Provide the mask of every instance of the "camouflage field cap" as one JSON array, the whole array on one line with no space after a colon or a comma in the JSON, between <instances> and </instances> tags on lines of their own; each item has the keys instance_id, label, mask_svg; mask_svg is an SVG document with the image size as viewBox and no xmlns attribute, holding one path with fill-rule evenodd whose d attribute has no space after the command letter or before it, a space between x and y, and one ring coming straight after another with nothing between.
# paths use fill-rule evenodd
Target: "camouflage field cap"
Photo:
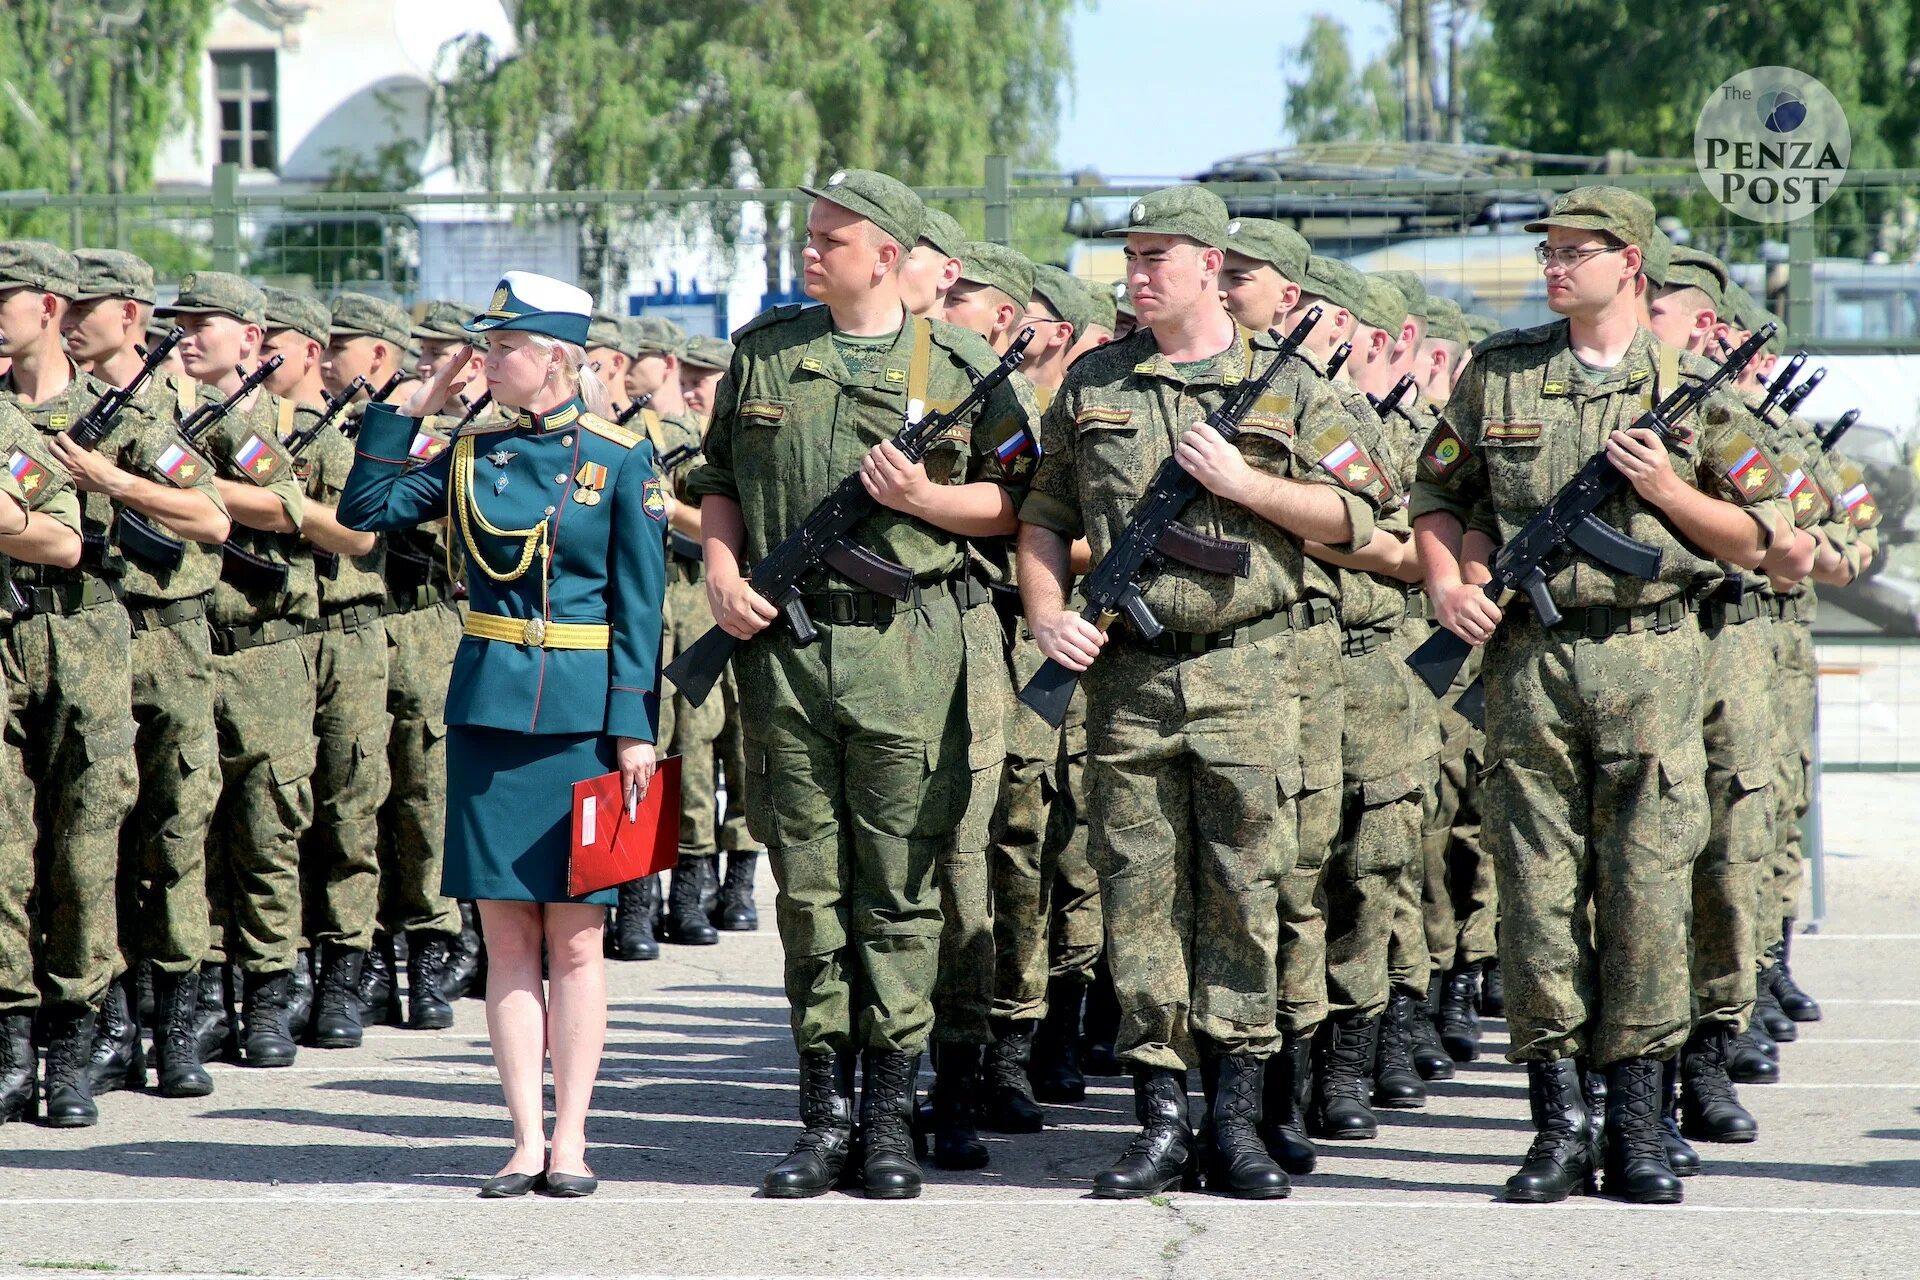
<instances>
[{"instance_id":1,"label":"camouflage field cap","mask_svg":"<svg viewBox=\"0 0 1920 1280\"><path fill-rule=\"evenodd\" d=\"M404 351L411 343L412 322L406 312L394 304L364 293L348 292L336 296L332 303L331 337L371 337Z\"/></svg>"},{"instance_id":2,"label":"camouflage field cap","mask_svg":"<svg viewBox=\"0 0 1920 1280\"><path fill-rule=\"evenodd\" d=\"M1482 313L1467 313L1464 318L1467 333L1471 343L1477 343L1494 334L1508 328L1498 318Z\"/></svg>"},{"instance_id":3,"label":"camouflage field cap","mask_svg":"<svg viewBox=\"0 0 1920 1280\"><path fill-rule=\"evenodd\" d=\"M1030 301L1033 290L1035 274L1034 264L1013 249L989 242L974 241L967 243L959 256L962 263L960 282L991 287L999 290L1013 300L1015 304L1024 307Z\"/></svg>"},{"instance_id":4,"label":"camouflage field cap","mask_svg":"<svg viewBox=\"0 0 1920 1280\"><path fill-rule=\"evenodd\" d=\"M729 367L734 353L733 343L719 338L703 335L696 335L687 339L686 352L682 359L684 364L702 369L724 371Z\"/></svg>"},{"instance_id":5,"label":"camouflage field cap","mask_svg":"<svg viewBox=\"0 0 1920 1280\"><path fill-rule=\"evenodd\" d=\"M1294 228L1275 220L1256 218L1233 218L1225 226L1226 242L1223 246L1226 250L1273 266L1288 280L1298 284L1311 252L1308 242Z\"/></svg>"},{"instance_id":6,"label":"camouflage field cap","mask_svg":"<svg viewBox=\"0 0 1920 1280\"><path fill-rule=\"evenodd\" d=\"M1402 296L1408 315L1427 320L1427 293L1423 281L1416 272L1405 270L1386 270L1370 273L1370 277L1383 280L1398 290Z\"/></svg>"},{"instance_id":7,"label":"camouflage field cap","mask_svg":"<svg viewBox=\"0 0 1920 1280\"><path fill-rule=\"evenodd\" d=\"M1206 246L1224 249L1230 246L1226 228L1230 220L1226 205L1216 194L1198 185L1185 184L1159 189L1133 202L1124 225L1104 231L1104 237L1114 238L1137 234L1161 234L1185 236Z\"/></svg>"},{"instance_id":8,"label":"camouflage field cap","mask_svg":"<svg viewBox=\"0 0 1920 1280\"><path fill-rule=\"evenodd\" d=\"M1666 287L1676 247L1666 233L1656 228L1643 251L1642 273L1652 288Z\"/></svg>"},{"instance_id":9,"label":"camouflage field cap","mask_svg":"<svg viewBox=\"0 0 1920 1280\"><path fill-rule=\"evenodd\" d=\"M24 287L70 299L77 297L79 270L73 254L49 242L30 240L0 241L0 290Z\"/></svg>"},{"instance_id":10,"label":"camouflage field cap","mask_svg":"<svg viewBox=\"0 0 1920 1280\"><path fill-rule=\"evenodd\" d=\"M1654 206L1644 197L1620 187L1600 185L1578 187L1555 198L1547 216L1524 225L1526 232L1543 232L1554 226L1606 232L1627 244L1640 248L1644 254L1656 230Z\"/></svg>"},{"instance_id":11,"label":"camouflage field cap","mask_svg":"<svg viewBox=\"0 0 1920 1280\"><path fill-rule=\"evenodd\" d=\"M294 291L270 286L262 286L266 301L264 327L269 331L292 330L325 346L328 342L331 328L331 312L327 306L314 297Z\"/></svg>"},{"instance_id":12,"label":"camouflage field cap","mask_svg":"<svg viewBox=\"0 0 1920 1280\"><path fill-rule=\"evenodd\" d=\"M78 268L76 301L110 298L126 299L150 305L156 301L155 278L151 265L137 255L120 250L85 248L73 254Z\"/></svg>"},{"instance_id":13,"label":"camouflage field cap","mask_svg":"<svg viewBox=\"0 0 1920 1280\"><path fill-rule=\"evenodd\" d=\"M1310 255L1300 283L1303 292L1318 296L1358 317L1364 308L1365 278L1358 270L1342 260L1316 254Z\"/></svg>"},{"instance_id":14,"label":"camouflage field cap","mask_svg":"<svg viewBox=\"0 0 1920 1280\"><path fill-rule=\"evenodd\" d=\"M1110 295L1115 306L1116 318L1120 315L1134 317L1136 312L1130 296L1127 283L1124 279L1113 282L1109 289Z\"/></svg>"},{"instance_id":15,"label":"camouflage field cap","mask_svg":"<svg viewBox=\"0 0 1920 1280\"><path fill-rule=\"evenodd\" d=\"M413 324L410 336L418 340L445 342L469 342L473 338L463 331L462 327L472 311L455 302L444 300L430 300L416 308L419 317Z\"/></svg>"},{"instance_id":16,"label":"camouflage field cap","mask_svg":"<svg viewBox=\"0 0 1920 1280\"><path fill-rule=\"evenodd\" d=\"M664 316L640 316L628 318L622 322L622 329L627 338L629 353L637 357L652 355L683 357L687 348L687 337L677 324Z\"/></svg>"},{"instance_id":17,"label":"camouflage field cap","mask_svg":"<svg viewBox=\"0 0 1920 1280\"><path fill-rule=\"evenodd\" d=\"M889 175L866 169L841 169L835 171L819 188L803 186L798 189L806 194L840 206L873 223L905 248L911 248L924 234L925 207L919 197L907 186Z\"/></svg>"},{"instance_id":18,"label":"camouflage field cap","mask_svg":"<svg viewBox=\"0 0 1920 1280\"><path fill-rule=\"evenodd\" d=\"M1405 296L1394 282L1376 273L1363 276L1363 290L1361 306L1353 312L1361 324L1383 330L1397 338L1408 316Z\"/></svg>"},{"instance_id":19,"label":"camouflage field cap","mask_svg":"<svg viewBox=\"0 0 1920 1280\"><path fill-rule=\"evenodd\" d=\"M242 277L230 273L204 271L190 273L182 277L175 302L156 309L156 314L163 316L190 314L226 314L244 323L264 326L266 301L261 289Z\"/></svg>"},{"instance_id":20,"label":"camouflage field cap","mask_svg":"<svg viewBox=\"0 0 1920 1280\"><path fill-rule=\"evenodd\" d=\"M627 354L625 337L621 329L621 318L613 313L597 309L591 316L586 347L591 348L605 348Z\"/></svg>"},{"instance_id":21,"label":"camouflage field cap","mask_svg":"<svg viewBox=\"0 0 1920 1280\"><path fill-rule=\"evenodd\" d=\"M1427 337L1436 339L1467 345L1469 338L1462 311L1457 302L1443 295L1429 294L1427 298Z\"/></svg>"},{"instance_id":22,"label":"camouflage field cap","mask_svg":"<svg viewBox=\"0 0 1920 1280\"><path fill-rule=\"evenodd\" d=\"M1076 277L1075 282L1083 289L1091 306L1090 317L1092 324L1111 332L1117 324L1118 310L1114 287L1101 285Z\"/></svg>"},{"instance_id":23,"label":"camouflage field cap","mask_svg":"<svg viewBox=\"0 0 1920 1280\"><path fill-rule=\"evenodd\" d=\"M1048 265L1035 265L1032 297L1041 301L1064 321L1071 324L1076 338L1089 326L1101 323L1101 311L1097 308L1091 295L1083 284L1060 268Z\"/></svg>"},{"instance_id":24,"label":"camouflage field cap","mask_svg":"<svg viewBox=\"0 0 1920 1280\"><path fill-rule=\"evenodd\" d=\"M1723 288L1720 317L1736 329L1751 332L1757 329L1762 322L1761 309L1744 287L1730 280Z\"/></svg>"},{"instance_id":25,"label":"camouflage field cap","mask_svg":"<svg viewBox=\"0 0 1920 1280\"><path fill-rule=\"evenodd\" d=\"M925 208L923 225L918 240L929 244L937 251L949 258L960 259L968 240L959 223L951 216L943 211L932 208Z\"/></svg>"},{"instance_id":26,"label":"camouflage field cap","mask_svg":"<svg viewBox=\"0 0 1920 1280\"><path fill-rule=\"evenodd\" d=\"M1731 280L1727 265L1715 256L1689 246L1675 246L1672 251L1671 262L1663 283L1669 287L1687 287L1700 289L1717 313L1721 310L1725 293Z\"/></svg>"}]
</instances>

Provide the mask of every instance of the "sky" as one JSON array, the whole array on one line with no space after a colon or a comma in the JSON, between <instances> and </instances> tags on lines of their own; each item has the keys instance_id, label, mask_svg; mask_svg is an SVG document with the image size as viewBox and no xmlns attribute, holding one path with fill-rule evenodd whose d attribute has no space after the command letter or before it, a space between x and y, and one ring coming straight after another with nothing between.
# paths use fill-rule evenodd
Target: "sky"
<instances>
[{"instance_id":1,"label":"sky","mask_svg":"<svg viewBox=\"0 0 1920 1280\"><path fill-rule=\"evenodd\" d=\"M1343 11L1356 64L1364 63L1388 45L1390 12L1385 4L1336 4L1326 0L1096 0L1091 8L1076 8L1069 19L1075 84L1062 116L1055 157L1064 171L1093 167L1109 179L1193 176L1224 156L1279 147L1286 72L1281 67L1281 49L1297 43L1310 14Z\"/></svg>"}]
</instances>

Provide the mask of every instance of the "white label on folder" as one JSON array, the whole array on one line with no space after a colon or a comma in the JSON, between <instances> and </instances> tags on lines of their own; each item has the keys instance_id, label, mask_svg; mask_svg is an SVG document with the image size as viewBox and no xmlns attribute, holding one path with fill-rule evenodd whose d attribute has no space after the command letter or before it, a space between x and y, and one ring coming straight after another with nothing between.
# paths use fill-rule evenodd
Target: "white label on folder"
<instances>
[{"instance_id":1,"label":"white label on folder","mask_svg":"<svg viewBox=\"0 0 1920 1280\"><path fill-rule=\"evenodd\" d=\"M593 846L595 842L596 826L597 798L592 796L583 797L582 812L582 831L580 844L583 848Z\"/></svg>"}]
</instances>

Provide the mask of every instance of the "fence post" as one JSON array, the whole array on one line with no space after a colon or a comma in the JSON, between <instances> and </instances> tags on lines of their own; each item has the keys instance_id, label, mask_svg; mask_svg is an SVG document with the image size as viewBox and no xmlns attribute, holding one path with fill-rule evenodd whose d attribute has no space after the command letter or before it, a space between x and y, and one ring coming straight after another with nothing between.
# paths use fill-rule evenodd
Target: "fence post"
<instances>
[{"instance_id":1,"label":"fence post","mask_svg":"<svg viewBox=\"0 0 1920 1280\"><path fill-rule=\"evenodd\" d=\"M1785 319L1787 331L1782 339L1797 346L1805 343L1811 335L1814 325L1812 268L1816 250L1814 231L1811 218L1802 218L1788 225L1788 261L1787 304Z\"/></svg>"},{"instance_id":2,"label":"fence post","mask_svg":"<svg viewBox=\"0 0 1920 1280\"><path fill-rule=\"evenodd\" d=\"M984 234L987 241L1011 247L1013 238L1009 156L996 154L985 157L984 183L985 187L984 215L985 221Z\"/></svg>"},{"instance_id":3,"label":"fence post","mask_svg":"<svg viewBox=\"0 0 1920 1280\"><path fill-rule=\"evenodd\" d=\"M210 196L211 214L211 252L214 270L230 273L240 273L240 220L237 200L240 170L238 164L222 163L214 167Z\"/></svg>"}]
</instances>

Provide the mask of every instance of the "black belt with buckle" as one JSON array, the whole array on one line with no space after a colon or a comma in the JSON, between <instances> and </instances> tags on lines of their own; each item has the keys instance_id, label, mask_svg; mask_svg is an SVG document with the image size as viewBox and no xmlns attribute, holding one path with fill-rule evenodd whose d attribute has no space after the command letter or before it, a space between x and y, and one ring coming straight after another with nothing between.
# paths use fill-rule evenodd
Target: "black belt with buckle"
<instances>
[{"instance_id":1,"label":"black belt with buckle","mask_svg":"<svg viewBox=\"0 0 1920 1280\"><path fill-rule=\"evenodd\" d=\"M136 633L166 629L206 615L208 607L208 597L203 595L152 607L128 607L133 629Z\"/></svg>"},{"instance_id":2,"label":"black belt with buckle","mask_svg":"<svg viewBox=\"0 0 1920 1280\"><path fill-rule=\"evenodd\" d=\"M332 632L351 634L377 622L384 616L385 609L379 602L354 605L328 611L308 625L309 634Z\"/></svg>"},{"instance_id":3,"label":"black belt with buckle","mask_svg":"<svg viewBox=\"0 0 1920 1280\"><path fill-rule=\"evenodd\" d=\"M1675 597L1657 605L1637 607L1616 607L1604 606L1570 607L1561 610L1562 621L1549 629L1556 634L1582 637L1593 640L1605 639L1614 635L1650 631L1656 634L1670 633L1683 627L1692 612L1685 597Z\"/></svg>"},{"instance_id":4,"label":"black belt with buckle","mask_svg":"<svg viewBox=\"0 0 1920 1280\"><path fill-rule=\"evenodd\" d=\"M270 620L257 624L226 627L214 626L211 631L213 653L220 656L228 656L254 648L304 636L308 630L307 622L300 620L283 618Z\"/></svg>"},{"instance_id":5,"label":"black belt with buckle","mask_svg":"<svg viewBox=\"0 0 1920 1280\"><path fill-rule=\"evenodd\" d=\"M1122 634L1125 642L1162 655L1187 658L1204 655L1219 650L1253 644L1280 634L1305 629L1333 619L1334 611L1330 600L1312 599L1250 621L1233 628L1211 633L1183 632L1168 630L1151 640L1140 639L1129 630Z\"/></svg>"}]
</instances>

